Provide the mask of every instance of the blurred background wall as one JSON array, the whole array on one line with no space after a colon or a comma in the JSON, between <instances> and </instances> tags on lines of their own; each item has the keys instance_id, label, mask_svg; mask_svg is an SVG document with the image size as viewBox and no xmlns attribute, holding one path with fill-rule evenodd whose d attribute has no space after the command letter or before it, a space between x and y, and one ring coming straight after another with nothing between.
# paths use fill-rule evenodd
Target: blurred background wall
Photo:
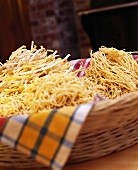
<instances>
[{"instance_id":1,"label":"blurred background wall","mask_svg":"<svg viewBox=\"0 0 138 170\"><path fill-rule=\"evenodd\" d=\"M42 44L48 48L56 49L60 52L61 56L64 56L69 53L71 54L73 59L86 56L89 55L90 42L87 35L86 34L82 27L79 16L78 15L78 11L90 9L90 1L88 0L34 0L30 0L29 3L29 12L31 24L32 36L36 44L41 45L43 45Z\"/></svg>"},{"instance_id":2,"label":"blurred background wall","mask_svg":"<svg viewBox=\"0 0 138 170\"><path fill-rule=\"evenodd\" d=\"M24 44L29 47L30 47L31 37L31 33L30 22L28 12L28 0L0 0L0 60L1 62L5 62L6 59L8 59L11 52L18 48L20 46Z\"/></svg>"},{"instance_id":3,"label":"blurred background wall","mask_svg":"<svg viewBox=\"0 0 138 170\"><path fill-rule=\"evenodd\" d=\"M0 61L3 62L8 58L12 51L13 51L22 45L26 45L30 49L32 39L37 46L43 45L45 48L54 49L58 50L62 58L69 53L73 56L69 59L73 59L88 56L90 48L91 48L90 41L86 33L83 29L81 25L79 17L77 12L82 10L86 10L90 8L90 1L88 0L45 0L0 0L0 21L1 19L0 28Z\"/></svg>"},{"instance_id":4,"label":"blurred background wall","mask_svg":"<svg viewBox=\"0 0 138 170\"><path fill-rule=\"evenodd\" d=\"M93 51L97 51L99 47L103 45L107 47L114 47L118 49L124 49L127 51L133 51L137 50L138 51L138 18L137 20L138 12L138 0L91 0L91 10L83 12L81 12L81 20L82 25L86 32L91 42L92 47Z\"/></svg>"},{"instance_id":5,"label":"blurred background wall","mask_svg":"<svg viewBox=\"0 0 138 170\"><path fill-rule=\"evenodd\" d=\"M121 49L132 50L138 50L138 45L137 41L138 37L138 24L137 20L138 12L138 1L136 0L92 0L0 0L0 61L4 62L8 59L11 52L15 50L22 45L26 45L30 49L32 39L38 47L42 45L46 48L56 50L58 50L61 57L63 57L70 52L71 56L70 59L82 58L89 57L89 53L91 49L97 50L99 46L103 45L108 46L113 46ZM124 4L133 3L133 1L136 5L132 7L118 9L114 10L100 10L109 6L113 6L119 4ZM88 15L79 15L79 13L85 11Z\"/></svg>"}]
</instances>

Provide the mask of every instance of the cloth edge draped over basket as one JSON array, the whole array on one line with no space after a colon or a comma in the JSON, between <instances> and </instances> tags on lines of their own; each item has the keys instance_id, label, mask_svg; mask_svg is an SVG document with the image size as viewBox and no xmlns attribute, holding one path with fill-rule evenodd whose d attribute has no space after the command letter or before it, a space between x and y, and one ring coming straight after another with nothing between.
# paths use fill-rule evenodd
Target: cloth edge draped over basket
<instances>
[{"instance_id":1,"label":"cloth edge draped over basket","mask_svg":"<svg viewBox=\"0 0 138 170\"><path fill-rule=\"evenodd\" d=\"M76 107L64 107L60 109L53 109L41 114L31 115L24 115L14 116L7 118L0 118L0 143L8 145L35 159L39 162L53 169L58 170L62 169L66 162L69 156L74 143L75 143L77 137L84 122L93 106L101 100L104 100L100 96L96 95L94 101L91 103L80 105Z\"/></svg>"}]
</instances>

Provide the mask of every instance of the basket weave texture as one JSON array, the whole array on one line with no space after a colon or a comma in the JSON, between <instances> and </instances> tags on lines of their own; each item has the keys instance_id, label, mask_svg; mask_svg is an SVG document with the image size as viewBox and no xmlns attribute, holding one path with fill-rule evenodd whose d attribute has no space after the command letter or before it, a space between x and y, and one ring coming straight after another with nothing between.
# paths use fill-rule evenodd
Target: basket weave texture
<instances>
[{"instance_id":1,"label":"basket weave texture","mask_svg":"<svg viewBox=\"0 0 138 170\"><path fill-rule=\"evenodd\" d=\"M67 162L69 164L77 163L89 160L94 159L122 150L131 146L138 143L138 92L134 92L136 93L131 93L115 99L113 100L104 100L95 105L88 116L83 126L74 146ZM0 167L15 168L17 167L21 169L40 168L44 166L35 161L31 158L24 155L18 151L13 149L6 145L0 144Z\"/></svg>"}]
</instances>

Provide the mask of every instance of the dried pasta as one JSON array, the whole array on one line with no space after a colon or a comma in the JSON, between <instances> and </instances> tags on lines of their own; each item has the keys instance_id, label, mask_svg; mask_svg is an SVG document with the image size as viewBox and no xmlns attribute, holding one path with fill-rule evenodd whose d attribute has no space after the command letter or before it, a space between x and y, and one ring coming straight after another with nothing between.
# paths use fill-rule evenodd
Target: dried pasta
<instances>
[{"instance_id":1,"label":"dried pasta","mask_svg":"<svg viewBox=\"0 0 138 170\"><path fill-rule=\"evenodd\" d=\"M118 50L114 48L110 48L102 47L96 52L91 54L92 59L91 60L90 65L85 71L85 76L81 77L77 77L77 71L84 71L84 68L82 67L78 70L74 72L72 71L72 67L67 60L69 56L68 54L64 59L59 58L57 51L47 50L41 46L39 50L38 48L32 44L31 49L28 51L24 45L12 53L8 61L0 66L0 117L23 114L36 114L45 112L45 110L49 109L60 108L66 106L74 106L93 101L93 96L97 93L110 99L113 99L126 93L134 92L138 90L138 65L135 60L133 60L131 53L128 53L122 50Z\"/></svg>"},{"instance_id":2,"label":"dried pasta","mask_svg":"<svg viewBox=\"0 0 138 170\"><path fill-rule=\"evenodd\" d=\"M133 59L132 54L124 51L122 50L118 50L114 48L110 48L102 47L97 52L93 53L91 53L92 61L91 59L90 65L86 70L86 77L88 77L90 81L94 84L94 91L108 98L113 99L126 93L134 92L138 90L138 66L137 62Z\"/></svg>"},{"instance_id":3,"label":"dried pasta","mask_svg":"<svg viewBox=\"0 0 138 170\"><path fill-rule=\"evenodd\" d=\"M93 93L92 86L90 86L90 81L85 77L81 78L81 79L77 77L76 73L71 71L71 67L67 59L68 56L63 59L59 58L56 58L56 52L52 52L49 56L46 49L42 47L40 49L32 48L28 50L23 46L12 53L8 61L0 67L0 117L7 116L23 114L30 114L43 113L46 109L50 109L59 108L65 106L74 106L91 101L93 97Z\"/></svg>"}]
</instances>

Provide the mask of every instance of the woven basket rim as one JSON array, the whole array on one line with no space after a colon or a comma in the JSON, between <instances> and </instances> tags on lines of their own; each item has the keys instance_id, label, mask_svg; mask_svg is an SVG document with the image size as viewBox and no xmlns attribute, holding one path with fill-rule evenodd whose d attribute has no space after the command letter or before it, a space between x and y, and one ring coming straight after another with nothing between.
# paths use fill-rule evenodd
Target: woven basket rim
<instances>
[{"instance_id":1,"label":"woven basket rim","mask_svg":"<svg viewBox=\"0 0 138 170\"><path fill-rule=\"evenodd\" d=\"M99 102L94 106L94 110L98 110L105 109L105 108L113 106L117 104L117 103L124 102L129 104L132 100L133 99L137 99L138 97L138 92L130 92L132 93L128 93L118 97L114 99L111 99L103 100ZM92 114L94 115L96 113L93 112Z\"/></svg>"}]
</instances>

